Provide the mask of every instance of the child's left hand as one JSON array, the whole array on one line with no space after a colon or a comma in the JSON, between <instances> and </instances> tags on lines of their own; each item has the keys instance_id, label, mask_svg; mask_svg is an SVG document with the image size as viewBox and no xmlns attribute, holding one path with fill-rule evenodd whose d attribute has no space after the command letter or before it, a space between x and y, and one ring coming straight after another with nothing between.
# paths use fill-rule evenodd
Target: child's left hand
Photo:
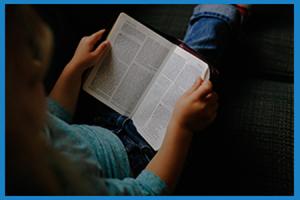
<instances>
[{"instance_id":1,"label":"child's left hand","mask_svg":"<svg viewBox=\"0 0 300 200\"><path fill-rule=\"evenodd\" d=\"M104 55L106 51L110 45L108 41L105 41L96 47L95 48L95 44L99 41L103 34L105 30L101 30L91 35L84 37L81 39L72 59L71 60L64 69L58 80L55 85L50 94L50 97L59 103L63 107L72 114L75 112L76 105L82 82L82 75L85 70L91 67L97 63Z\"/></svg>"},{"instance_id":2,"label":"child's left hand","mask_svg":"<svg viewBox=\"0 0 300 200\"><path fill-rule=\"evenodd\" d=\"M100 44L99 45L99 46L95 48L95 44L100 40L102 36L105 31L104 29L101 30L89 36L86 36L81 39L78 45L73 57L66 67L73 72L81 74L87 69L95 65L104 54L107 49L110 45L109 41L105 41Z\"/></svg>"}]
</instances>

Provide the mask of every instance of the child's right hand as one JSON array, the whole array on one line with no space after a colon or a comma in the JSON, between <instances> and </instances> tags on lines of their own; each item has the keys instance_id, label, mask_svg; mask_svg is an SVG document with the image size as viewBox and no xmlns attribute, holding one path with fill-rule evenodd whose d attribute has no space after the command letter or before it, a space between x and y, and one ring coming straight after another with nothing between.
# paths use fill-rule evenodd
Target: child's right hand
<instances>
[{"instance_id":1,"label":"child's right hand","mask_svg":"<svg viewBox=\"0 0 300 200\"><path fill-rule=\"evenodd\" d=\"M210 81L204 81L200 78L198 78L191 88L187 91L178 99L174 110L172 116L169 126L174 126L179 129L193 133L202 130L212 123L215 118L216 118L218 105L218 96L214 91L213 93L212 84Z\"/></svg>"},{"instance_id":2,"label":"child's right hand","mask_svg":"<svg viewBox=\"0 0 300 200\"><path fill-rule=\"evenodd\" d=\"M217 94L212 89L212 85L210 81L203 81L199 78L188 91L185 92L184 95L179 98L174 109L171 120L169 123L167 131L162 145L157 153L147 166L146 169L152 172L161 178L168 186L171 191L174 188L178 179L179 175L183 168L184 161L187 156L189 147L193 138L193 133L203 130L206 127L215 119L218 106L217 100L218 100Z\"/></svg>"}]
</instances>

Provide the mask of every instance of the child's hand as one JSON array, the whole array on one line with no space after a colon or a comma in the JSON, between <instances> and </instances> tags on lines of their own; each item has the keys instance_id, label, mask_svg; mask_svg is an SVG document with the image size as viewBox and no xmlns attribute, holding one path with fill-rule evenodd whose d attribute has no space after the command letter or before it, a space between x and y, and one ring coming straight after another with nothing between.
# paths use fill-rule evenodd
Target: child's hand
<instances>
[{"instance_id":1,"label":"child's hand","mask_svg":"<svg viewBox=\"0 0 300 200\"><path fill-rule=\"evenodd\" d=\"M216 93L212 89L212 85L210 81L203 81L200 77L189 90L185 92L183 96L179 98L174 109L171 120L170 125L181 129L190 132L195 132L200 131L207 127L215 118L217 113L218 103L217 104L218 97Z\"/></svg>"},{"instance_id":2,"label":"child's hand","mask_svg":"<svg viewBox=\"0 0 300 200\"><path fill-rule=\"evenodd\" d=\"M103 29L89 36L86 36L81 39L75 52L73 57L67 66L69 70L78 72L81 74L87 69L91 67L98 62L100 58L104 55L105 50L110 46L109 42L107 41L102 42L99 46L95 48L95 44L100 40L105 30Z\"/></svg>"}]
</instances>

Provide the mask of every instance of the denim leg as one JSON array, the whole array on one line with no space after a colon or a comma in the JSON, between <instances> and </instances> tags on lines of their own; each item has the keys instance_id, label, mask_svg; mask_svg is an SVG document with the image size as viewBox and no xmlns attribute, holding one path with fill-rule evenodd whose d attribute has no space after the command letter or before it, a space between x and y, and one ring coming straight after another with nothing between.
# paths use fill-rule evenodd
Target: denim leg
<instances>
[{"instance_id":1,"label":"denim leg","mask_svg":"<svg viewBox=\"0 0 300 200\"><path fill-rule=\"evenodd\" d=\"M116 134L123 144L126 150L130 164L132 174L135 178L143 170L156 153L153 149L138 132L132 120L125 116L119 114L111 109L104 106L103 108L103 112L99 113L99 114L94 120L94 124L98 125L105 128L109 129L115 134Z\"/></svg>"},{"instance_id":2,"label":"denim leg","mask_svg":"<svg viewBox=\"0 0 300 200\"><path fill-rule=\"evenodd\" d=\"M232 37L238 30L240 23L241 18L238 10L232 5L216 5L210 4L208 5L199 5L195 7L192 17L190 18L189 25L188 29L184 38L184 42L189 46L201 54L213 64L217 65L220 61L226 47L230 41Z\"/></svg>"},{"instance_id":3,"label":"denim leg","mask_svg":"<svg viewBox=\"0 0 300 200\"><path fill-rule=\"evenodd\" d=\"M117 112L113 110L107 106L102 103L99 103L99 106L97 110L99 110L96 117L93 120L93 124L97 125L110 130L113 131L117 131L121 128L117 122L121 115Z\"/></svg>"},{"instance_id":4,"label":"denim leg","mask_svg":"<svg viewBox=\"0 0 300 200\"><path fill-rule=\"evenodd\" d=\"M128 156L133 175L135 177L140 174L141 171L145 169L145 168L149 162L154 156L156 152L153 149L138 132L132 120L124 116L122 116L117 120L117 125L123 127L117 132L116 133L123 143L128 154Z\"/></svg>"}]
</instances>

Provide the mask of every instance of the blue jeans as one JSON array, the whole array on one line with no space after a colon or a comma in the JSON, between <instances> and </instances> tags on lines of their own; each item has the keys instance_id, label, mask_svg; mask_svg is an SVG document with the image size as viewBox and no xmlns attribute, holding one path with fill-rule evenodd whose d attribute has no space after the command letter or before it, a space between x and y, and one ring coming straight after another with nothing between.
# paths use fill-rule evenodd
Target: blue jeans
<instances>
[{"instance_id":1,"label":"blue jeans","mask_svg":"<svg viewBox=\"0 0 300 200\"><path fill-rule=\"evenodd\" d=\"M187 45L195 50L200 54L204 56L209 62L216 66L218 66L221 60L225 50L228 45L232 40L232 38L237 32L241 23L241 18L239 13L235 6L231 5L214 5L199 5L195 7L192 17L190 19L188 28L185 36L184 41Z\"/></svg>"},{"instance_id":2,"label":"blue jeans","mask_svg":"<svg viewBox=\"0 0 300 200\"><path fill-rule=\"evenodd\" d=\"M144 139L138 132L136 128L131 119L118 113L104 105L101 105L104 111L99 116L94 119L94 123L103 127L111 130L113 133L117 135L122 142L127 152L133 177L135 177L143 170L156 153L154 150Z\"/></svg>"},{"instance_id":3,"label":"blue jeans","mask_svg":"<svg viewBox=\"0 0 300 200\"><path fill-rule=\"evenodd\" d=\"M189 26L184 39L184 42L189 46L204 56L208 61L217 65L219 61L220 61L226 47L230 41L232 36L237 30L240 23L240 17L239 13L235 7L231 5L200 5L195 7L192 17L190 19ZM128 156L133 175L136 176L143 170L156 153L146 141L141 136L137 131L132 120L125 116L123 116L103 105L103 112L94 120L96 124L111 130L118 136L125 146Z\"/></svg>"}]
</instances>

